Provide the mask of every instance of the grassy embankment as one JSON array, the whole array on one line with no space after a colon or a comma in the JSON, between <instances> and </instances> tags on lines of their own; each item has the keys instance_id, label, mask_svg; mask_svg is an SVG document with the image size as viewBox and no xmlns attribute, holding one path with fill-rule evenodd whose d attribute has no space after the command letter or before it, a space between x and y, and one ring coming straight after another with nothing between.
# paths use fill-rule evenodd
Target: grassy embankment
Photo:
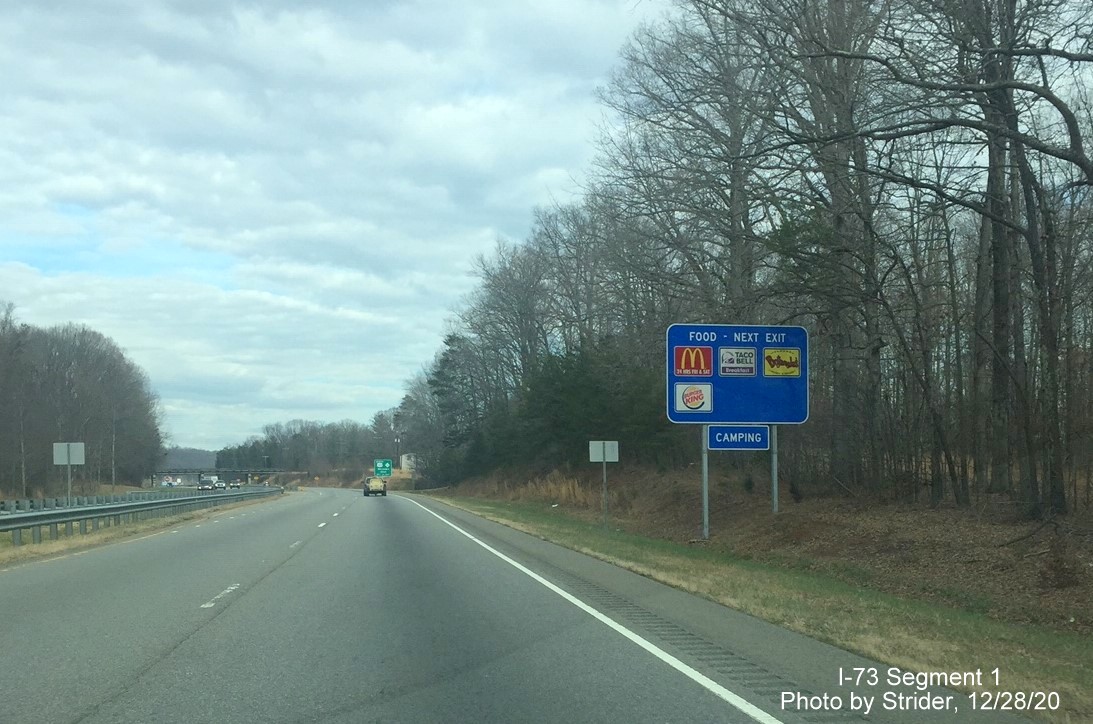
<instances>
[{"instance_id":1,"label":"grassy embankment","mask_svg":"<svg viewBox=\"0 0 1093 724\"><path fill-rule=\"evenodd\" d=\"M461 492L462 487L435 494L447 502L506 525L634 571L651 578L890 665L917 671L1001 670L1001 689L1011 691L1057 691L1063 707L1046 718L1063 722L1093 721L1093 649L1088 632L1061 630L1056 626L1000 620L988 613L995 609L990 592L979 593L944 587L941 601L883 591L883 577L858 561L834 559L821 562L786 549L769 551L762 557L734 552L732 544L701 546L648 536L650 510L664 511L664 500L643 509L639 493L616 481L615 506L619 511L609 532L597 523L596 486L571 481L535 481L530 494L511 495L512 487L489 484ZM921 590L934 590L939 586L911 583ZM907 575L915 576L915 566L909 566Z\"/></svg>"}]
</instances>

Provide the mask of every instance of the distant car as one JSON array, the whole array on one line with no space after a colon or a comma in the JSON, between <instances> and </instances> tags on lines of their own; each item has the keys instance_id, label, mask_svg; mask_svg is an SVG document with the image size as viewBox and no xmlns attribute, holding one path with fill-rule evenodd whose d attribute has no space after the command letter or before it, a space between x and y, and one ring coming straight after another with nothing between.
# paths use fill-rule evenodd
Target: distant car
<instances>
[{"instance_id":1,"label":"distant car","mask_svg":"<svg viewBox=\"0 0 1093 724\"><path fill-rule=\"evenodd\" d=\"M374 494L385 496L387 495L387 486L386 482L383 478L375 477L369 477L364 481L363 492L365 496L370 496Z\"/></svg>"},{"instance_id":2,"label":"distant car","mask_svg":"<svg viewBox=\"0 0 1093 724\"><path fill-rule=\"evenodd\" d=\"M242 483L238 480L233 480L229 485L230 488L240 488Z\"/></svg>"},{"instance_id":3,"label":"distant car","mask_svg":"<svg viewBox=\"0 0 1093 724\"><path fill-rule=\"evenodd\" d=\"M223 490L227 488L227 484L223 481L218 481L214 483L214 485L215 489L219 490Z\"/></svg>"},{"instance_id":4,"label":"distant car","mask_svg":"<svg viewBox=\"0 0 1093 724\"><path fill-rule=\"evenodd\" d=\"M214 484L210 481L201 481L198 486L198 491L205 490L214 490Z\"/></svg>"}]
</instances>

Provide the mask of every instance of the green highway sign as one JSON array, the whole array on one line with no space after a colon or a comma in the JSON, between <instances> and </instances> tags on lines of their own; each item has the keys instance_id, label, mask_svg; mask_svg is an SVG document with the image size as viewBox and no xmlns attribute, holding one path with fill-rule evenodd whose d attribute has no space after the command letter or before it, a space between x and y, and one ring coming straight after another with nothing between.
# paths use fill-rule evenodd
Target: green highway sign
<instances>
[{"instance_id":1,"label":"green highway sign","mask_svg":"<svg viewBox=\"0 0 1093 724\"><path fill-rule=\"evenodd\" d=\"M379 477L391 477L392 473L392 459L374 459L374 474Z\"/></svg>"}]
</instances>

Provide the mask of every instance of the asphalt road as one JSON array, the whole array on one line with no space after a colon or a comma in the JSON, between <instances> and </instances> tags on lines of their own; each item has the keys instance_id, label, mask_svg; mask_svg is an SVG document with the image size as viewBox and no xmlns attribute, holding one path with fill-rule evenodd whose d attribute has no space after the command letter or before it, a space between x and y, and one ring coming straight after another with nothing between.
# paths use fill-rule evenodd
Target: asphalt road
<instances>
[{"instance_id":1,"label":"asphalt road","mask_svg":"<svg viewBox=\"0 0 1093 724\"><path fill-rule=\"evenodd\" d=\"M885 711L882 697L922 693L884 683L885 667L425 498L397 495L368 499L355 492L311 489L134 540L0 571L0 721L7 722L546 722L826 722L863 720L861 709L850 711L850 692L875 698L869 722L1000 722L1000 715L972 713L965 697L957 694L946 712ZM838 685L838 669L875 668L882 678L878 686Z\"/></svg>"}]
</instances>

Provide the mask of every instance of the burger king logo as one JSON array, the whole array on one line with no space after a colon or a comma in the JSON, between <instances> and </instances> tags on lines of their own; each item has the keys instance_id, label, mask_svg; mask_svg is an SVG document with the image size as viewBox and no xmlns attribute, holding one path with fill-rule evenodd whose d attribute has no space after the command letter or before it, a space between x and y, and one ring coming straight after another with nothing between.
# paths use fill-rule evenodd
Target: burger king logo
<instances>
[{"instance_id":1,"label":"burger king logo","mask_svg":"<svg viewBox=\"0 0 1093 724\"><path fill-rule=\"evenodd\" d=\"M683 392L683 403L688 409L695 410L700 409L703 405L705 401L705 393L703 389L697 386L692 385L685 388Z\"/></svg>"},{"instance_id":2,"label":"burger king logo","mask_svg":"<svg viewBox=\"0 0 1093 724\"><path fill-rule=\"evenodd\" d=\"M712 384L699 384L677 383L675 387L675 410L679 412L708 412L712 410Z\"/></svg>"}]
</instances>

